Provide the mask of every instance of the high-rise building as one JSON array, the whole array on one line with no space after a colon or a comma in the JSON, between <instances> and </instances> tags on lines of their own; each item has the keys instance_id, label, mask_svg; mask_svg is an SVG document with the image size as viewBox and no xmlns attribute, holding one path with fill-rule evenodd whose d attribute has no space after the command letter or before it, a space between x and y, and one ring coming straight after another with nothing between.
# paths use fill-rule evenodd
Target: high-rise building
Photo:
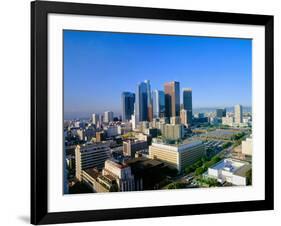
<instances>
[{"instance_id":1,"label":"high-rise building","mask_svg":"<svg viewBox=\"0 0 281 226\"><path fill-rule=\"evenodd\" d=\"M131 117L134 112L135 96L135 94L130 92L123 92L121 96L122 104L122 121L127 121L131 120Z\"/></svg>"},{"instance_id":2,"label":"high-rise building","mask_svg":"<svg viewBox=\"0 0 281 226\"><path fill-rule=\"evenodd\" d=\"M183 90L183 109L187 111L187 124L191 124L192 122L192 89L188 88L184 89Z\"/></svg>"},{"instance_id":3,"label":"high-rise building","mask_svg":"<svg viewBox=\"0 0 281 226\"><path fill-rule=\"evenodd\" d=\"M76 174L76 178L80 181L82 180L81 176L82 172L82 170L92 168L94 167L98 169L102 169L104 166L105 161L110 157L110 148L108 144L99 143L97 144L87 145L83 146L81 145L77 145L75 151L75 156Z\"/></svg>"},{"instance_id":4,"label":"high-rise building","mask_svg":"<svg viewBox=\"0 0 281 226\"><path fill-rule=\"evenodd\" d=\"M147 119L148 121L152 121L153 119L153 108L152 104L151 89L150 82L149 80L145 80L144 83L146 83L147 89L147 108L148 106L147 115Z\"/></svg>"},{"instance_id":5,"label":"high-rise building","mask_svg":"<svg viewBox=\"0 0 281 226\"><path fill-rule=\"evenodd\" d=\"M92 113L92 123L97 126L99 121L99 115L94 113L93 115Z\"/></svg>"},{"instance_id":6,"label":"high-rise building","mask_svg":"<svg viewBox=\"0 0 281 226\"><path fill-rule=\"evenodd\" d=\"M165 109L166 117L179 116L180 114L180 83L175 81L171 81L173 82L168 82L164 84L165 96Z\"/></svg>"},{"instance_id":7,"label":"high-rise building","mask_svg":"<svg viewBox=\"0 0 281 226\"><path fill-rule=\"evenodd\" d=\"M159 90L155 90L152 92L153 108L153 117L155 118L164 117L165 115L165 93L163 91Z\"/></svg>"},{"instance_id":8,"label":"high-rise building","mask_svg":"<svg viewBox=\"0 0 281 226\"><path fill-rule=\"evenodd\" d=\"M188 119L187 110L183 109L180 111L180 119L182 124L187 125L188 123Z\"/></svg>"},{"instance_id":9,"label":"high-rise building","mask_svg":"<svg viewBox=\"0 0 281 226\"><path fill-rule=\"evenodd\" d=\"M114 113L110 111L106 111L105 113L104 111L104 115L103 122L106 123L112 122L114 117Z\"/></svg>"},{"instance_id":10,"label":"high-rise building","mask_svg":"<svg viewBox=\"0 0 281 226\"><path fill-rule=\"evenodd\" d=\"M234 110L234 117L235 115L234 119L234 122L237 124L239 124L243 122L243 110L242 106L238 104L239 105L235 105Z\"/></svg>"},{"instance_id":11,"label":"high-rise building","mask_svg":"<svg viewBox=\"0 0 281 226\"><path fill-rule=\"evenodd\" d=\"M148 117L148 102L147 83L143 82L142 82L137 85L136 95L135 106L135 115L136 119L135 119L137 123L141 121L147 121Z\"/></svg>"},{"instance_id":12,"label":"high-rise building","mask_svg":"<svg viewBox=\"0 0 281 226\"><path fill-rule=\"evenodd\" d=\"M216 109L216 117L219 118L226 117L226 109L224 108L222 109Z\"/></svg>"}]
</instances>

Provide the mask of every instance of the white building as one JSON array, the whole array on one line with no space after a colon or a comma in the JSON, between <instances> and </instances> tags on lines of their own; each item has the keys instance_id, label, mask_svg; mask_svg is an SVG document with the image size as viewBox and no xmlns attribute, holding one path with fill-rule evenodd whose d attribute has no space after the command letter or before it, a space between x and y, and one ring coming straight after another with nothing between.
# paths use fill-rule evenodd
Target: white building
<instances>
[{"instance_id":1,"label":"white building","mask_svg":"<svg viewBox=\"0 0 281 226\"><path fill-rule=\"evenodd\" d=\"M103 177L104 176L109 175L115 178L116 181L118 185L118 190L121 191L127 191L142 190L142 182L138 183L135 183L134 175L133 175L131 171L131 167L125 164L119 163L112 160L106 160L104 168L102 172ZM137 184L137 188L136 186Z\"/></svg>"},{"instance_id":2,"label":"white building","mask_svg":"<svg viewBox=\"0 0 281 226\"><path fill-rule=\"evenodd\" d=\"M110 157L110 149L108 144L104 143L98 143L100 144L82 145L77 145L75 151L75 156L76 174L76 178L81 181L82 170L92 168L102 169L104 166L105 161Z\"/></svg>"},{"instance_id":3,"label":"white building","mask_svg":"<svg viewBox=\"0 0 281 226\"><path fill-rule=\"evenodd\" d=\"M244 141L242 141L242 152L243 154L252 156L252 151L253 147L252 138L248 138Z\"/></svg>"},{"instance_id":4,"label":"white building","mask_svg":"<svg viewBox=\"0 0 281 226\"><path fill-rule=\"evenodd\" d=\"M110 111L106 111L105 113L104 111L104 116L103 121L104 123L108 123L113 121L113 117L114 113Z\"/></svg>"},{"instance_id":5,"label":"white building","mask_svg":"<svg viewBox=\"0 0 281 226\"><path fill-rule=\"evenodd\" d=\"M134 131L137 127L137 123L136 116L134 113L131 117L131 121L130 121L132 125L132 128Z\"/></svg>"},{"instance_id":6,"label":"white building","mask_svg":"<svg viewBox=\"0 0 281 226\"><path fill-rule=\"evenodd\" d=\"M222 124L225 125L232 127L234 123L234 118L229 116L225 117L222 117Z\"/></svg>"},{"instance_id":7,"label":"white building","mask_svg":"<svg viewBox=\"0 0 281 226\"><path fill-rule=\"evenodd\" d=\"M223 184L223 183L227 182L234 185L241 186L245 186L247 185L247 181L246 174L251 168L251 164L247 162L232 159L228 158L229 159L224 159L212 166L208 168L208 171L203 175L208 177L217 179L217 181Z\"/></svg>"},{"instance_id":8,"label":"white building","mask_svg":"<svg viewBox=\"0 0 281 226\"><path fill-rule=\"evenodd\" d=\"M235 105L234 110L234 117L235 115L234 119L234 122L237 124L243 123L243 110L242 106L238 104L239 105Z\"/></svg>"},{"instance_id":9,"label":"white building","mask_svg":"<svg viewBox=\"0 0 281 226\"><path fill-rule=\"evenodd\" d=\"M97 126L99 122L99 115L94 113L93 115L92 113L92 123Z\"/></svg>"},{"instance_id":10,"label":"white building","mask_svg":"<svg viewBox=\"0 0 281 226\"><path fill-rule=\"evenodd\" d=\"M204 156L205 156L205 145L201 142L203 141L194 141L184 144L175 145L171 144L165 144L153 142L149 147L149 158L153 159L157 159L164 162L169 165L175 168L179 171L183 170L185 166L190 165L194 163Z\"/></svg>"}]
</instances>

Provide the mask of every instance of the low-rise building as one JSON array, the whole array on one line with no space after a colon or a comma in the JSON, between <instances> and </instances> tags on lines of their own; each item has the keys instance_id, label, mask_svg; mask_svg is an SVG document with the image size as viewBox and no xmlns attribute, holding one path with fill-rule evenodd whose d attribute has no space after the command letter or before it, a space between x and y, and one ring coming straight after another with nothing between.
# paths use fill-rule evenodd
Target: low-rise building
<instances>
[{"instance_id":1,"label":"low-rise building","mask_svg":"<svg viewBox=\"0 0 281 226\"><path fill-rule=\"evenodd\" d=\"M107 176L100 175L102 174L95 168L91 168L89 169L82 170L81 176L81 180L90 188L91 188L93 192L101 193L102 192L109 192L118 191L117 186L116 179L109 175Z\"/></svg>"},{"instance_id":2,"label":"low-rise building","mask_svg":"<svg viewBox=\"0 0 281 226\"><path fill-rule=\"evenodd\" d=\"M106 143L96 143L98 144L82 145L77 145L75 151L75 160L76 174L76 178L80 181L82 180L81 175L83 170L91 168L103 169L105 161L110 157L110 148L108 144Z\"/></svg>"},{"instance_id":3,"label":"low-rise building","mask_svg":"<svg viewBox=\"0 0 281 226\"><path fill-rule=\"evenodd\" d=\"M177 169L179 172L183 170L185 166L190 165L194 163L204 156L205 156L206 152L205 151L205 146L202 141L190 141L190 142L183 144L179 144L175 145L171 144L165 144L157 143L153 142L151 146L149 146L149 157L152 159L157 159L164 162L173 167Z\"/></svg>"},{"instance_id":4,"label":"low-rise building","mask_svg":"<svg viewBox=\"0 0 281 226\"><path fill-rule=\"evenodd\" d=\"M148 146L147 141L139 140L129 140L127 141L123 141L123 154L126 156L134 157L137 151L143 150L148 148Z\"/></svg>"},{"instance_id":5,"label":"low-rise building","mask_svg":"<svg viewBox=\"0 0 281 226\"><path fill-rule=\"evenodd\" d=\"M248 138L244 141L242 141L242 154L243 154L247 155L252 156L252 152L253 146L252 138Z\"/></svg>"},{"instance_id":6,"label":"low-rise building","mask_svg":"<svg viewBox=\"0 0 281 226\"><path fill-rule=\"evenodd\" d=\"M225 125L232 127L234 123L234 118L232 117L227 116L229 117L222 117L222 124Z\"/></svg>"},{"instance_id":7,"label":"low-rise building","mask_svg":"<svg viewBox=\"0 0 281 226\"><path fill-rule=\"evenodd\" d=\"M184 126L181 124L161 124L161 133L163 137L164 138L172 140L176 140L181 139L184 137Z\"/></svg>"},{"instance_id":8,"label":"low-rise building","mask_svg":"<svg viewBox=\"0 0 281 226\"><path fill-rule=\"evenodd\" d=\"M247 179L246 174L250 169L251 171L251 164L247 162L234 159L227 158L222 160L214 165L208 168L208 171L203 175L211 178L215 178L216 180L222 184L227 183L225 182L235 185L239 186L243 186L247 185Z\"/></svg>"},{"instance_id":9,"label":"low-rise building","mask_svg":"<svg viewBox=\"0 0 281 226\"><path fill-rule=\"evenodd\" d=\"M118 191L131 191L142 190L141 182L135 180L134 176L131 171L131 167L124 163L116 162L112 160L107 160L105 163L104 170L103 168L102 175L105 176L105 177L109 175L115 179L117 183L118 187Z\"/></svg>"}]
</instances>

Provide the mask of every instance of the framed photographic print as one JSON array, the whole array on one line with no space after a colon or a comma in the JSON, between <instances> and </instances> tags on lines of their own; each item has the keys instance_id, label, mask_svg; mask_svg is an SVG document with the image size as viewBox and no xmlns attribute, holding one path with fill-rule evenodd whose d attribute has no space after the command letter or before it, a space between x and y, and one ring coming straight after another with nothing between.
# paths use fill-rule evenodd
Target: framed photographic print
<instances>
[{"instance_id":1,"label":"framed photographic print","mask_svg":"<svg viewBox=\"0 0 281 226\"><path fill-rule=\"evenodd\" d=\"M166 9L36 1L31 3L31 179L31 224L43 224L185 215L264 210L273 210L273 16Z\"/></svg>"}]
</instances>

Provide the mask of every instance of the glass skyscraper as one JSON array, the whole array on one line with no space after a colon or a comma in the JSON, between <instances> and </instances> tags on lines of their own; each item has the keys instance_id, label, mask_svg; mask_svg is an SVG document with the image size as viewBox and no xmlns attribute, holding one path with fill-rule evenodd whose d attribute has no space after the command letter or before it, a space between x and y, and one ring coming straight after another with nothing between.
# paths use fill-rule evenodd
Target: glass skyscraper
<instances>
[{"instance_id":1,"label":"glass skyscraper","mask_svg":"<svg viewBox=\"0 0 281 226\"><path fill-rule=\"evenodd\" d=\"M163 117L165 113L165 95L163 91L159 90L155 90L152 92L153 108L153 117L156 118Z\"/></svg>"},{"instance_id":2,"label":"glass skyscraper","mask_svg":"<svg viewBox=\"0 0 281 226\"><path fill-rule=\"evenodd\" d=\"M183 107L187 112L187 120L188 124L192 123L192 89L186 88L187 89L183 89Z\"/></svg>"},{"instance_id":3,"label":"glass skyscraper","mask_svg":"<svg viewBox=\"0 0 281 226\"><path fill-rule=\"evenodd\" d=\"M127 121L131 120L131 117L134 112L135 96L135 94L130 92L123 92L121 96L122 106L122 119L123 121Z\"/></svg>"},{"instance_id":4,"label":"glass skyscraper","mask_svg":"<svg viewBox=\"0 0 281 226\"><path fill-rule=\"evenodd\" d=\"M136 95L135 106L135 111L136 121L138 122L143 121L147 121L148 119L148 89L147 84L146 82L142 82L137 85Z\"/></svg>"}]
</instances>

